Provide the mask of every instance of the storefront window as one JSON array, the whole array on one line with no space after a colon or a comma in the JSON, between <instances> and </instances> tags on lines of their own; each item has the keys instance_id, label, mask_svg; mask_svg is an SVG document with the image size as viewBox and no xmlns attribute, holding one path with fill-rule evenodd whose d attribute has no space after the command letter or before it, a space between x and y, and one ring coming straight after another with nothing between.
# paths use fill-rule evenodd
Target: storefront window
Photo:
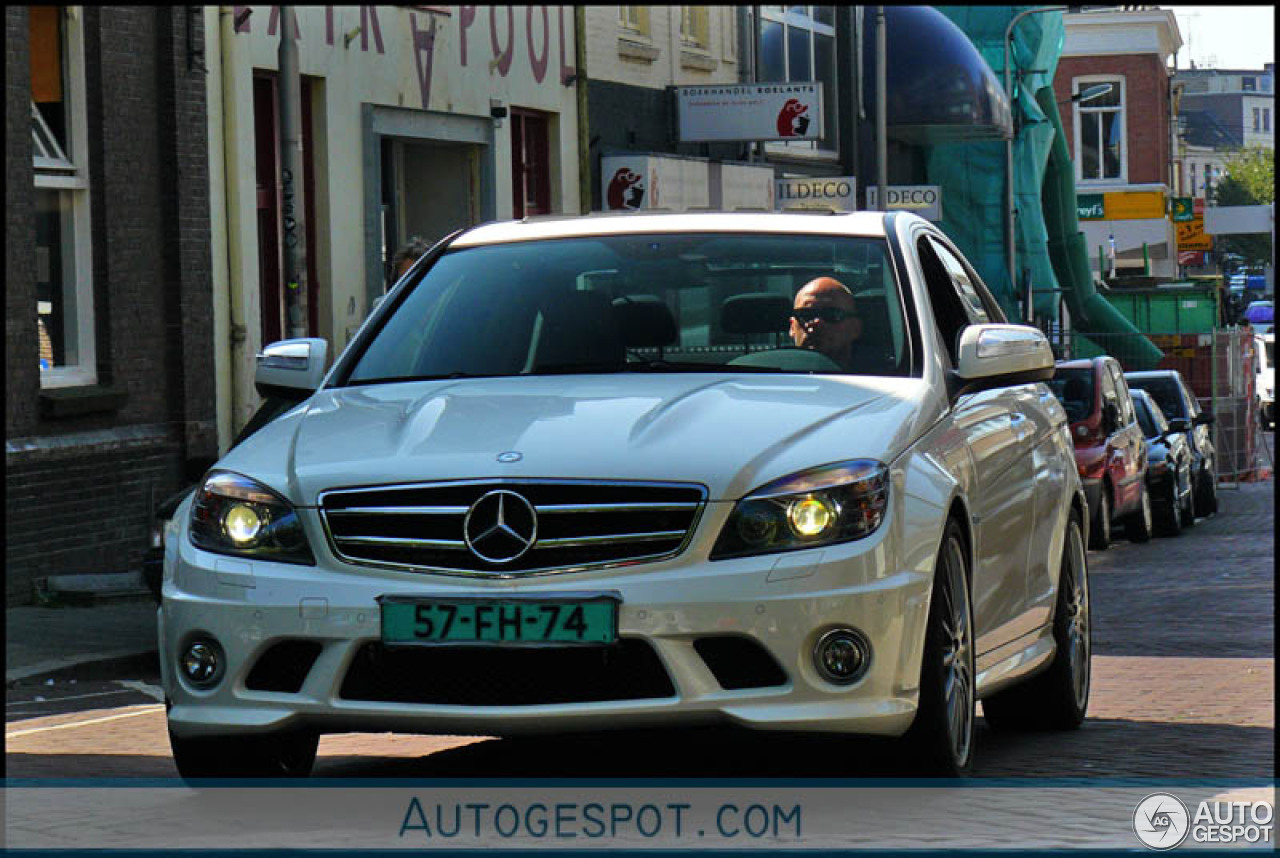
<instances>
[{"instance_id":1,"label":"storefront window","mask_svg":"<svg viewBox=\"0 0 1280 858\"><path fill-rule=\"evenodd\" d=\"M39 356L42 385L48 387L91 384L96 381L89 229L89 186L84 128L85 124L82 36L79 25L81 10L77 7L29 7L29 29L36 228L36 291Z\"/></svg>"},{"instance_id":2,"label":"storefront window","mask_svg":"<svg viewBox=\"0 0 1280 858\"><path fill-rule=\"evenodd\" d=\"M818 142L805 141L770 144L789 147L834 150L838 148L836 98L835 14L833 6L761 6L759 33L759 78L761 82L784 81L819 81L823 84L824 114L822 139Z\"/></svg>"}]
</instances>

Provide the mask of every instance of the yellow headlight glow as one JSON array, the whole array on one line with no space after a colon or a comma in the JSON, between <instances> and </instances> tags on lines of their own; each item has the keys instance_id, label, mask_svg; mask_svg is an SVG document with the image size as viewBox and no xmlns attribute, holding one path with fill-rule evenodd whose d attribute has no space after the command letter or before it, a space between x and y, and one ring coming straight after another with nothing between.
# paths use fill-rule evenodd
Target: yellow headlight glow
<instances>
[{"instance_id":1,"label":"yellow headlight glow","mask_svg":"<svg viewBox=\"0 0 1280 858\"><path fill-rule=\"evenodd\" d=\"M817 537L827 531L835 522L836 514L828 502L818 497L810 496L795 501L790 504L787 511L789 524L796 534L805 538Z\"/></svg>"},{"instance_id":2,"label":"yellow headlight glow","mask_svg":"<svg viewBox=\"0 0 1280 858\"><path fill-rule=\"evenodd\" d=\"M229 508L223 517L223 526L226 534L237 546L247 546L255 542L261 532L263 522L257 511L251 506L241 503L236 503Z\"/></svg>"}]
</instances>

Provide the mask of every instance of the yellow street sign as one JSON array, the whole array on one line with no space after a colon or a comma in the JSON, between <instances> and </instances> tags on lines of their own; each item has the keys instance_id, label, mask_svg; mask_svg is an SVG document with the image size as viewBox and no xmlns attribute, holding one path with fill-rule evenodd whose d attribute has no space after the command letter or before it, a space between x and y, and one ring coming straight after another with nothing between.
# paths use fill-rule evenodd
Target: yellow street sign
<instances>
[{"instance_id":1,"label":"yellow street sign","mask_svg":"<svg viewBox=\"0 0 1280 858\"><path fill-rule=\"evenodd\" d=\"M1208 251L1213 249L1212 237L1204 232L1204 214L1197 214L1188 222L1175 223L1177 250L1182 251Z\"/></svg>"}]
</instances>

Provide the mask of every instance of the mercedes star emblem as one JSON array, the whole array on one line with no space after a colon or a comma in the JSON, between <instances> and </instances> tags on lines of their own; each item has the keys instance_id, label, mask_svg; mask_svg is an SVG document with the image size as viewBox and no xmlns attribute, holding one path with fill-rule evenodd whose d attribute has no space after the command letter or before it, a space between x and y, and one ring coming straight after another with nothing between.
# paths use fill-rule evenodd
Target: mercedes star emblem
<instances>
[{"instance_id":1,"label":"mercedes star emblem","mask_svg":"<svg viewBox=\"0 0 1280 858\"><path fill-rule=\"evenodd\" d=\"M528 551L536 541L537 515L533 505L521 495L511 491L500 489L486 493L470 507L464 520L464 538L468 547L476 557L491 563L500 564L514 561Z\"/></svg>"}]
</instances>

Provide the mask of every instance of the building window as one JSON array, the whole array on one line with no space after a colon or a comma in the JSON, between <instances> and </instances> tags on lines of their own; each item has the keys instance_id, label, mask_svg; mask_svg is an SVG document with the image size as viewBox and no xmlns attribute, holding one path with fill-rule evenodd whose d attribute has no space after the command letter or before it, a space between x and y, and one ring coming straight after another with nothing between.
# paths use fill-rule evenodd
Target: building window
<instances>
[{"instance_id":1,"label":"building window","mask_svg":"<svg viewBox=\"0 0 1280 858\"><path fill-rule=\"evenodd\" d=\"M819 144L809 141L780 144L791 147L833 150L838 149L836 96L835 6L769 6L760 6L759 38L759 82L788 81L818 81L822 83L824 107L822 138Z\"/></svg>"},{"instance_id":2,"label":"building window","mask_svg":"<svg viewBox=\"0 0 1280 858\"><path fill-rule=\"evenodd\" d=\"M708 50L710 42L709 33L709 7L703 6L681 6L680 11L680 34L683 47L703 51Z\"/></svg>"},{"instance_id":3,"label":"building window","mask_svg":"<svg viewBox=\"0 0 1280 858\"><path fill-rule=\"evenodd\" d=\"M88 385L97 383L92 280L88 161L87 156L83 37L80 7L29 7L29 31L36 230L36 294L41 384L45 387Z\"/></svg>"},{"instance_id":4,"label":"building window","mask_svg":"<svg viewBox=\"0 0 1280 858\"><path fill-rule=\"evenodd\" d=\"M1262 111L1262 131L1269 134L1271 130L1270 115L1270 109L1264 108Z\"/></svg>"},{"instance_id":5,"label":"building window","mask_svg":"<svg viewBox=\"0 0 1280 858\"><path fill-rule=\"evenodd\" d=\"M1085 101L1074 103L1077 140L1077 162L1080 181L1126 181L1127 172L1126 163L1124 93L1124 78L1081 77L1073 79L1073 93L1077 93L1101 83L1112 83L1110 90Z\"/></svg>"},{"instance_id":6,"label":"building window","mask_svg":"<svg viewBox=\"0 0 1280 858\"><path fill-rule=\"evenodd\" d=\"M1249 92L1257 91L1257 78L1252 76L1246 76L1241 78L1242 91Z\"/></svg>"},{"instance_id":7,"label":"building window","mask_svg":"<svg viewBox=\"0 0 1280 858\"><path fill-rule=\"evenodd\" d=\"M1192 196L1194 197L1198 189L1197 182L1197 167L1194 162L1190 164L1190 188Z\"/></svg>"},{"instance_id":8,"label":"building window","mask_svg":"<svg viewBox=\"0 0 1280 858\"><path fill-rule=\"evenodd\" d=\"M619 27L629 35L648 38L650 33L649 16L649 6L619 6Z\"/></svg>"},{"instance_id":9,"label":"building window","mask_svg":"<svg viewBox=\"0 0 1280 858\"><path fill-rule=\"evenodd\" d=\"M1253 131L1262 131L1261 118L1261 109L1256 107L1252 109L1253 121Z\"/></svg>"},{"instance_id":10,"label":"building window","mask_svg":"<svg viewBox=\"0 0 1280 858\"><path fill-rule=\"evenodd\" d=\"M722 57L726 62L736 62L738 53L737 7L722 7L721 30L723 36Z\"/></svg>"}]
</instances>

